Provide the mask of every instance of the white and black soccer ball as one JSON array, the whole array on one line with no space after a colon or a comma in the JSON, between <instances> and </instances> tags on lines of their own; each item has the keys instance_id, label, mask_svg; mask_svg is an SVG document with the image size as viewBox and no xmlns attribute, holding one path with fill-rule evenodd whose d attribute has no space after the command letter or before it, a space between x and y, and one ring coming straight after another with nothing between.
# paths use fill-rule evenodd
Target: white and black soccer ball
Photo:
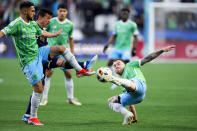
<instances>
[{"instance_id":1,"label":"white and black soccer ball","mask_svg":"<svg viewBox=\"0 0 197 131\"><path fill-rule=\"evenodd\" d=\"M107 82L104 80L104 76L107 75L112 75L112 73L111 69L110 69L107 67L100 67L97 71L97 79L101 82Z\"/></svg>"}]
</instances>

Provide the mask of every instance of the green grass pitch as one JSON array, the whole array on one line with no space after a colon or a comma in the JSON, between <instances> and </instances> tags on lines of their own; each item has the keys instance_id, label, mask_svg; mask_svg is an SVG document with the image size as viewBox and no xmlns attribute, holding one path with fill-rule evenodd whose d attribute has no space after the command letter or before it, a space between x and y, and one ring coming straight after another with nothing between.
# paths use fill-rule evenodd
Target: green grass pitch
<instances>
[{"instance_id":1,"label":"green grass pitch","mask_svg":"<svg viewBox=\"0 0 197 131\"><path fill-rule=\"evenodd\" d=\"M136 106L139 123L128 126L122 126L123 116L109 109L107 102L107 99L111 96L121 93L120 89L112 90L108 88L112 85L108 83L101 83L97 80L95 75L91 77L86 77L77 79L73 72L73 76L75 88L75 95L83 104L80 108L67 103L66 91L64 85L64 81L63 72L58 69L56 69L51 81L51 86L49 94L49 102L47 106L41 107L39 108L38 115L40 119L45 125L41 127L33 126L25 124L20 120L25 112L29 97L32 92L32 90L29 84L20 68L16 59L1 59L0 60L0 131L58 131L124 131L128 130L137 131L188 131L197 130L197 64L147 64L142 67L142 70L146 78L148 87L145 100ZM98 67L106 65L106 61L98 61L96 65L93 69L96 70Z\"/></svg>"}]
</instances>

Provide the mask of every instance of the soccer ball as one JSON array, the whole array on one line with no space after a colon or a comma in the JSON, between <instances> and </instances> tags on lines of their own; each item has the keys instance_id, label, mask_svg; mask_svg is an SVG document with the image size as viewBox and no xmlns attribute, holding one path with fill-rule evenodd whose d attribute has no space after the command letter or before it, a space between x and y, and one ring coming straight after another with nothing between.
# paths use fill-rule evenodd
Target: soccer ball
<instances>
[{"instance_id":1,"label":"soccer ball","mask_svg":"<svg viewBox=\"0 0 197 131\"><path fill-rule=\"evenodd\" d=\"M107 75L112 75L112 72L109 68L105 67L100 67L97 71L97 79L101 82L107 82L104 80L104 76Z\"/></svg>"}]
</instances>

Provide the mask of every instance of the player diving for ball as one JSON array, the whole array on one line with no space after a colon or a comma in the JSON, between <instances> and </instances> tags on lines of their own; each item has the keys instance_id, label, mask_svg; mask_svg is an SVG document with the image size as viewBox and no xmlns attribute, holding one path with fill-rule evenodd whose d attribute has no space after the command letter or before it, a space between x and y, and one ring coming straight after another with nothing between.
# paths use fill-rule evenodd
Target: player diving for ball
<instances>
[{"instance_id":1,"label":"player diving for ball","mask_svg":"<svg viewBox=\"0 0 197 131\"><path fill-rule=\"evenodd\" d=\"M133 122L137 122L137 118L136 111L134 105L139 103L143 101L144 100L147 87L146 86L146 81L144 76L140 69L140 67L144 65L146 63L151 61L160 55L165 52L167 52L175 48L175 45L170 45L158 51L154 52L150 54L144 58L138 61L133 61L126 64L120 59L118 59L113 62L113 66L115 70L115 72L121 76L122 76L122 78L114 77L116 76L108 75L104 76L104 80L110 82L122 87L123 93L119 95L115 96L112 97L108 99L109 107L116 112L118 112L124 115L124 120L122 124L125 125L130 124ZM125 106L129 106L129 110L126 109Z\"/></svg>"}]
</instances>

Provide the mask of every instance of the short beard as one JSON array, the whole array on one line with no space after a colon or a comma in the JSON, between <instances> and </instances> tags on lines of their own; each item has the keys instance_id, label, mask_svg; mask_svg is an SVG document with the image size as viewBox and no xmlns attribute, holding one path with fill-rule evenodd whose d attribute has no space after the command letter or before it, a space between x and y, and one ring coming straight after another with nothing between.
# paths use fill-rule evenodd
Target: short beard
<instances>
[{"instance_id":1,"label":"short beard","mask_svg":"<svg viewBox=\"0 0 197 131\"><path fill-rule=\"evenodd\" d=\"M26 17L28 21L32 21L33 20L29 15L28 13Z\"/></svg>"}]
</instances>

